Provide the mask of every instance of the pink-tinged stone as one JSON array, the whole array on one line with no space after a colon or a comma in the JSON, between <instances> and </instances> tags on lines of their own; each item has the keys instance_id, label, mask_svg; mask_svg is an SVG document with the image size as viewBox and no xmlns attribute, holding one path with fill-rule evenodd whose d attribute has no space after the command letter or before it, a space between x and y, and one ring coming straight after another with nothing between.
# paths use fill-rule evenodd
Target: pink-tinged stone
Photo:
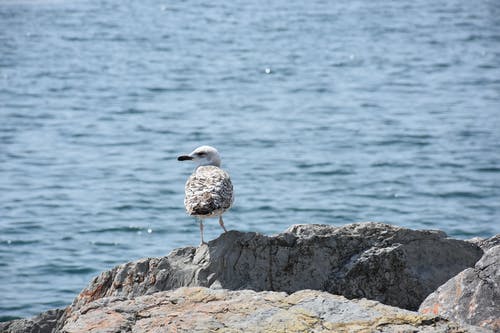
<instances>
[{"instance_id":1,"label":"pink-tinged stone","mask_svg":"<svg viewBox=\"0 0 500 333\"><path fill-rule=\"evenodd\" d=\"M480 260L476 263L475 267L466 269L451 279L426 298L420 307L419 312L426 314L438 315L451 320L466 324L475 325L490 329L496 332L500 332L500 244L489 249Z\"/></svg>"}]
</instances>

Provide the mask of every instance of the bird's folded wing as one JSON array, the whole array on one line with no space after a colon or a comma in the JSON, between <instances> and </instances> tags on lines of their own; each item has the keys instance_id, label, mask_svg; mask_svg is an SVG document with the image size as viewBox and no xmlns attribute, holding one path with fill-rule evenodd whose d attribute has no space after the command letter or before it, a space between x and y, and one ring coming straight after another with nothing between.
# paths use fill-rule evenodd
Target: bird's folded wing
<instances>
[{"instance_id":1,"label":"bird's folded wing","mask_svg":"<svg viewBox=\"0 0 500 333\"><path fill-rule=\"evenodd\" d=\"M233 188L231 180L228 174L220 168L211 166L198 168L189 178L186 184L185 206L188 214L192 215L207 216L220 214L231 206L233 202Z\"/></svg>"}]
</instances>

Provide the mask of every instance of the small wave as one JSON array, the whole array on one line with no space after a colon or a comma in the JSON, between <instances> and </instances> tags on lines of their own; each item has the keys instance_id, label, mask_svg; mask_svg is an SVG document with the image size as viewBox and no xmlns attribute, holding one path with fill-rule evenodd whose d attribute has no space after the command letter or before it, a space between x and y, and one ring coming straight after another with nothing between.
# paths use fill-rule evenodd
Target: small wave
<instances>
[{"instance_id":1,"label":"small wave","mask_svg":"<svg viewBox=\"0 0 500 333\"><path fill-rule=\"evenodd\" d=\"M84 230L77 232L80 234L89 234L108 233L120 232L127 233L137 233L138 231L142 231L146 229L147 228L136 226L119 226L117 227L112 227L96 229L88 230Z\"/></svg>"},{"instance_id":2,"label":"small wave","mask_svg":"<svg viewBox=\"0 0 500 333\"><path fill-rule=\"evenodd\" d=\"M412 166L412 164L408 163L395 162L391 162L387 161L388 162L376 162L371 164L371 167L380 168L388 167L395 168L407 168Z\"/></svg>"},{"instance_id":3,"label":"small wave","mask_svg":"<svg viewBox=\"0 0 500 333\"><path fill-rule=\"evenodd\" d=\"M114 247L119 245L119 243L115 242L111 242L95 241L90 243L95 246L108 247Z\"/></svg>"},{"instance_id":4,"label":"small wave","mask_svg":"<svg viewBox=\"0 0 500 333\"><path fill-rule=\"evenodd\" d=\"M140 114L144 114L146 111L135 108L126 108L126 109L113 112L112 113L112 114L119 115L131 115Z\"/></svg>"},{"instance_id":5,"label":"small wave","mask_svg":"<svg viewBox=\"0 0 500 333\"><path fill-rule=\"evenodd\" d=\"M304 162L297 164L297 166L300 169L308 169L316 167L321 167L330 166L331 164L330 162L326 162L310 163L305 163Z\"/></svg>"},{"instance_id":6,"label":"small wave","mask_svg":"<svg viewBox=\"0 0 500 333\"><path fill-rule=\"evenodd\" d=\"M430 142L424 141L416 141L400 139L390 139L388 140L384 140L376 142L376 145L383 146L406 145L415 146L426 146L431 144Z\"/></svg>"},{"instance_id":7,"label":"small wave","mask_svg":"<svg viewBox=\"0 0 500 333\"><path fill-rule=\"evenodd\" d=\"M149 140L140 140L136 141L118 141L107 143L96 143L94 144L98 147L120 147L125 146L125 147L129 146L142 145L147 145L150 143Z\"/></svg>"},{"instance_id":8,"label":"small wave","mask_svg":"<svg viewBox=\"0 0 500 333\"><path fill-rule=\"evenodd\" d=\"M161 210L166 209L162 206L160 207L156 206L152 206L153 202L148 202L144 201L143 203L139 202L132 204L125 204L114 207L113 208L114 210L119 211L142 210Z\"/></svg>"},{"instance_id":9,"label":"small wave","mask_svg":"<svg viewBox=\"0 0 500 333\"><path fill-rule=\"evenodd\" d=\"M155 93L161 93L180 92L190 92L194 90L191 86L183 85L182 85L175 87L171 88L163 87L149 87L145 88L148 92Z\"/></svg>"},{"instance_id":10,"label":"small wave","mask_svg":"<svg viewBox=\"0 0 500 333\"><path fill-rule=\"evenodd\" d=\"M293 207L288 209L291 211L296 212L318 212L327 213L332 212L332 209L324 208L305 208Z\"/></svg>"},{"instance_id":11,"label":"small wave","mask_svg":"<svg viewBox=\"0 0 500 333\"><path fill-rule=\"evenodd\" d=\"M31 245L40 243L40 241L38 240L4 240L0 243L4 243L10 246L25 245Z\"/></svg>"},{"instance_id":12,"label":"small wave","mask_svg":"<svg viewBox=\"0 0 500 333\"><path fill-rule=\"evenodd\" d=\"M53 115L49 113L42 113L36 114L30 113L12 112L8 114L7 115L8 118L27 119L32 120L50 120L55 119L54 115ZM26 107L30 108L34 106L30 104L8 104L4 106L8 109L13 109Z\"/></svg>"},{"instance_id":13,"label":"small wave","mask_svg":"<svg viewBox=\"0 0 500 333\"><path fill-rule=\"evenodd\" d=\"M439 167L444 168L463 168L464 166L464 165L456 163L449 162L439 163Z\"/></svg>"},{"instance_id":14,"label":"small wave","mask_svg":"<svg viewBox=\"0 0 500 333\"><path fill-rule=\"evenodd\" d=\"M371 103L364 102L360 104L360 107L365 108L375 108L380 109L381 107L380 105L372 103Z\"/></svg>"},{"instance_id":15,"label":"small wave","mask_svg":"<svg viewBox=\"0 0 500 333\"><path fill-rule=\"evenodd\" d=\"M91 39L77 36L63 36L60 38L64 41L75 42L86 42L91 41Z\"/></svg>"},{"instance_id":16,"label":"small wave","mask_svg":"<svg viewBox=\"0 0 500 333\"><path fill-rule=\"evenodd\" d=\"M499 173L500 171L500 167L481 167L483 168L478 168L473 171L475 171L487 173Z\"/></svg>"},{"instance_id":17,"label":"small wave","mask_svg":"<svg viewBox=\"0 0 500 333\"><path fill-rule=\"evenodd\" d=\"M35 271L39 271L44 272L48 274L54 274L55 272L69 274L73 274L77 275L95 273L97 270L93 268L80 266L70 265L69 265L68 265L46 264L48 265L43 265L36 267Z\"/></svg>"},{"instance_id":18,"label":"small wave","mask_svg":"<svg viewBox=\"0 0 500 333\"><path fill-rule=\"evenodd\" d=\"M443 192L439 193L431 192L418 192L417 194L419 195L436 198L451 199L482 199L488 197L486 194L470 192L466 191L451 191L447 192Z\"/></svg>"},{"instance_id":19,"label":"small wave","mask_svg":"<svg viewBox=\"0 0 500 333\"><path fill-rule=\"evenodd\" d=\"M464 191L450 191L452 192L448 192L436 194L436 196L443 198L470 198L481 199L487 197L486 195L480 193L476 193Z\"/></svg>"},{"instance_id":20,"label":"small wave","mask_svg":"<svg viewBox=\"0 0 500 333\"><path fill-rule=\"evenodd\" d=\"M157 134L168 135L175 134L175 131L174 131L170 129L158 129L152 128L142 125L138 125L137 124L136 129L138 132L151 133Z\"/></svg>"},{"instance_id":21,"label":"small wave","mask_svg":"<svg viewBox=\"0 0 500 333\"><path fill-rule=\"evenodd\" d=\"M316 171L308 173L311 175L320 176L345 175L350 175L355 174L355 172L350 170L340 169L336 169L334 170Z\"/></svg>"}]
</instances>

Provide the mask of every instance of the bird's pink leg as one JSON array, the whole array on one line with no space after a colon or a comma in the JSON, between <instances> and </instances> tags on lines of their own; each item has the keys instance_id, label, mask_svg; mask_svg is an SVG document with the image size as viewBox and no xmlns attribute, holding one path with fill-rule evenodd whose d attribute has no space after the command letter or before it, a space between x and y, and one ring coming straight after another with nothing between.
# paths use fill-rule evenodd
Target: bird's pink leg
<instances>
[{"instance_id":1,"label":"bird's pink leg","mask_svg":"<svg viewBox=\"0 0 500 333\"><path fill-rule=\"evenodd\" d=\"M219 223L222 228L223 228L224 232L227 232L226 227L225 229L224 223L222 217L222 215L220 215L219 218Z\"/></svg>"},{"instance_id":2,"label":"bird's pink leg","mask_svg":"<svg viewBox=\"0 0 500 333\"><path fill-rule=\"evenodd\" d=\"M203 235L203 231L204 227L203 224L203 220L201 219L199 219L200 229L201 240L201 244L199 245L207 244L204 240Z\"/></svg>"}]
</instances>

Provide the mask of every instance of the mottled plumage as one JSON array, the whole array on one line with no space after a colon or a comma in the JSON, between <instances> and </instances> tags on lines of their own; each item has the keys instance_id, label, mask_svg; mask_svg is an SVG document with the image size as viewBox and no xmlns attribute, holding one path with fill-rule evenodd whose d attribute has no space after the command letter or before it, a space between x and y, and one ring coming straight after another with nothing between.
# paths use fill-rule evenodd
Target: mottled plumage
<instances>
[{"instance_id":1,"label":"mottled plumage","mask_svg":"<svg viewBox=\"0 0 500 333\"><path fill-rule=\"evenodd\" d=\"M233 200L233 188L231 180L227 172L215 166L199 166L189 178L186 183L185 188L185 196L184 203L188 214L192 216L211 217L220 215L232 206Z\"/></svg>"}]
</instances>

